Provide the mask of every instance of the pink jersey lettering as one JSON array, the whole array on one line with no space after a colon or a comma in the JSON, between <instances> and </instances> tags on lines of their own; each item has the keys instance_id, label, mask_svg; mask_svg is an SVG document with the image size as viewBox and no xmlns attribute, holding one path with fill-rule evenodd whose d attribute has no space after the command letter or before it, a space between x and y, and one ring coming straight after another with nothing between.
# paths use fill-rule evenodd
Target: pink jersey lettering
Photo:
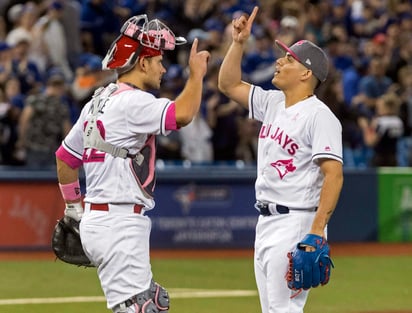
<instances>
[{"instance_id":1,"label":"pink jersey lettering","mask_svg":"<svg viewBox=\"0 0 412 313\"><path fill-rule=\"evenodd\" d=\"M272 124L268 124L270 125L262 125L259 136L259 138L264 139L269 138L275 142L277 142L282 148L282 149L286 150L288 154L293 155L295 155L297 150L299 149L299 145L294 142L293 138L289 137L284 131L278 127L276 127L275 131L271 134Z\"/></svg>"}]
</instances>

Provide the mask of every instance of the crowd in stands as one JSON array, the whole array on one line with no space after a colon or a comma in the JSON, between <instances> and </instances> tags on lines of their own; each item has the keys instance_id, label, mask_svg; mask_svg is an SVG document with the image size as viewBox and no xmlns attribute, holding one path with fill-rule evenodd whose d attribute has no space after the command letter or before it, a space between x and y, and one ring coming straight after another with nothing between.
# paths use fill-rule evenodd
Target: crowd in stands
<instances>
[{"instance_id":1,"label":"crowd in stands","mask_svg":"<svg viewBox=\"0 0 412 313\"><path fill-rule=\"evenodd\" d=\"M234 17L251 11L256 4L260 7L242 63L244 80L271 90L275 62L282 52L274 47L274 39L278 39L289 45L301 39L309 39L323 48L330 58L330 69L327 81L317 89L317 96L329 106L342 123L345 167L362 168L381 166L412 166L412 0L404 0L168 0L35 0L31 1L1 0L0 5L0 165L54 166L54 152L95 89L117 79L114 72L101 70L101 61L114 38L118 36L121 25L131 16L141 14L164 21L179 36L184 36L189 42L164 55L164 64L167 70L157 95L174 99L182 88L187 74L187 61L191 42L198 37L200 48L211 51L208 74L205 79L203 101L200 112L188 127L169 136L158 138L158 158L165 160L186 160L203 163L241 161L252 164L256 162L256 151L260 125L248 117L248 112L218 91L217 80L220 64L231 41L231 22Z\"/></svg>"}]
</instances>

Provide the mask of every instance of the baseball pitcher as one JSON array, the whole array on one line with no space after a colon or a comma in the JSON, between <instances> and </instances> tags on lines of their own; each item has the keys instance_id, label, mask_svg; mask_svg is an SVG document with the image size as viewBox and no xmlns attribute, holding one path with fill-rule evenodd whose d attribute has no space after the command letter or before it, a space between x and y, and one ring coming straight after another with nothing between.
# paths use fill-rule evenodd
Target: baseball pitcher
<instances>
[{"instance_id":1,"label":"baseball pitcher","mask_svg":"<svg viewBox=\"0 0 412 313\"><path fill-rule=\"evenodd\" d=\"M250 35L253 22L259 10L255 7L249 18L245 15L232 20L232 42L222 64L219 75L219 89L229 97L249 109L249 117L262 122L258 146L257 177L255 185L256 199L256 208L260 214L256 228L254 265L255 275L263 313L302 313L310 288L328 283L333 264L330 258L330 251L326 236L327 224L336 206L343 182L342 165L342 129L340 123L330 110L314 93L316 87L327 79L328 61L326 54L317 46L311 42L302 40L289 47L278 41L276 45L284 53L275 63L272 83L279 90L264 90L241 80L241 62L245 45Z\"/></svg>"}]
</instances>

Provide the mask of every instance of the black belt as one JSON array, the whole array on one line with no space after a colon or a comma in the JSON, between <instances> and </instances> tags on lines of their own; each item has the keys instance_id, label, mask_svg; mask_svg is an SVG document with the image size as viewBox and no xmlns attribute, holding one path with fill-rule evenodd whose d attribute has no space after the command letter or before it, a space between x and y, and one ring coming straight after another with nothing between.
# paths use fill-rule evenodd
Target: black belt
<instances>
[{"instance_id":1,"label":"black belt","mask_svg":"<svg viewBox=\"0 0 412 313\"><path fill-rule=\"evenodd\" d=\"M261 215L268 216L272 215L272 214L269 209L269 204L265 203L261 203L259 202L255 204L255 206L259 211ZM280 214L287 214L290 212L289 207L277 204L276 205L276 211Z\"/></svg>"},{"instance_id":2,"label":"black belt","mask_svg":"<svg viewBox=\"0 0 412 313\"><path fill-rule=\"evenodd\" d=\"M274 215L270 212L269 208L269 204L268 203L256 202L255 207L260 213L261 215L265 216L269 216ZM291 209L289 207L282 205L276 204L275 207L278 214L289 214ZM308 210L309 209L301 209L302 211L311 211L315 212L317 210L317 206L316 208ZM300 209L296 209L296 210L300 210Z\"/></svg>"}]
</instances>

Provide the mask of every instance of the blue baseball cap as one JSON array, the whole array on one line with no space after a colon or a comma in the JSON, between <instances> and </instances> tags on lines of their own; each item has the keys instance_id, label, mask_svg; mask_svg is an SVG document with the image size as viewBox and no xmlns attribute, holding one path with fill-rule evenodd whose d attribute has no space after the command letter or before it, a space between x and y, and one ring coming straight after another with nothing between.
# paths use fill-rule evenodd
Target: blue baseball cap
<instances>
[{"instance_id":1,"label":"blue baseball cap","mask_svg":"<svg viewBox=\"0 0 412 313\"><path fill-rule=\"evenodd\" d=\"M62 10L63 8L63 4L59 1L52 1L49 6L49 9Z\"/></svg>"},{"instance_id":2,"label":"blue baseball cap","mask_svg":"<svg viewBox=\"0 0 412 313\"><path fill-rule=\"evenodd\" d=\"M58 67L51 67L46 73L46 84L63 83L67 82L64 74L62 70Z\"/></svg>"}]
</instances>

